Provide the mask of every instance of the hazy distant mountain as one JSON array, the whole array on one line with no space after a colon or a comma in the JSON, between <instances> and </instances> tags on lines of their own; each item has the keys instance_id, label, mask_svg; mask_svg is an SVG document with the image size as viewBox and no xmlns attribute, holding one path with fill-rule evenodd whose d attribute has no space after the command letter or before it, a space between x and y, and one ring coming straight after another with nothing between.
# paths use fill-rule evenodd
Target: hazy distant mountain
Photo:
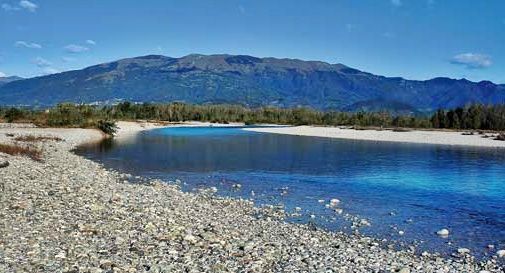
<instances>
[{"instance_id":1,"label":"hazy distant mountain","mask_svg":"<svg viewBox=\"0 0 505 273\"><path fill-rule=\"evenodd\" d=\"M50 105L66 101L84 103L104 102L109 103L122 100L137 102L166 102L177 101L193 103L228 103L252 106L263 106L267 105L285 107L307 106L319 109L356 110L381 110L385 109L404 112L422 112L435 110L439 108L451 108L471 103L483 103L488 104L505 103L505 86L485 81L477 83L462 79L437 78L425 81L415 81L379 76L357 70L341 64L331 64L315 61L306 61L291 59L261 58L238 55L190 55L180 58L152 55L121 60L89 67L84 69L11 82L0 86L0 104Z\"/></svg>"},{"instance_id":2,"label":"hazy distant mountain","mask_svg":"<svg viewBox=\"0 0 505 273\"><path fill-rule=\"evenodd\" d=\"M0 86L1 86L10 82L11 82L23 79L23 78L15 76L10 76L8 77L0 77Z\"/></svg>"}]
</instances>

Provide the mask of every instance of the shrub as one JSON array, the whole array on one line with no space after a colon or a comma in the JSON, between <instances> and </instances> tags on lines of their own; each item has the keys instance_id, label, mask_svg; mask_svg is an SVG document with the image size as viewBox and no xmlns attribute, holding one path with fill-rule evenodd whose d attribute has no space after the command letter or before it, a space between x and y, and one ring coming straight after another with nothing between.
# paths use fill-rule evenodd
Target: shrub
<instances>
[{"instance_id":1,"label":"shrub","mask_svg":"<svg viewBox=\"0 0 505 273\"><path fill-rule=\"evenodd\" d=\"M7 122L10 123L14 122L16 120L20 119L24 117L24 114L22 110L15 108L9 108L11 109L7 110L4 116Z\"/></svg>"},{"instance_id":2,"label":"shrub","mask_svg":"<svg viewBox=\"0 0 505 273\"><path fill-rule=\"evenodd\" d=\"M96 127L106 134L110 136L114 136L116 133L118 128L116 122L111 120L99 120Z\"/></svg>"}]
</instances>

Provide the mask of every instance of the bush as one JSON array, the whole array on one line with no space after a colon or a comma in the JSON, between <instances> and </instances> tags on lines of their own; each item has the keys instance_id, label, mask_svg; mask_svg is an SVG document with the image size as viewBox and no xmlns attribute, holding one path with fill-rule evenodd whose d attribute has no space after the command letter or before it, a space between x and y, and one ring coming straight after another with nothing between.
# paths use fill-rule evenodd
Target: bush
<instances>
[{"instance_id":1,"label":"bush","mask_svg":"<svg viewBox=\"0 0 505 273\"><path fill-rule=\"evenodd\" d=\"M20 119L24 117L24 114L22 110L15 108L9 108L11 109L7 110L4 116L7 122L10 123L14 122L16 120Z\"/></svg>"},{"instance_id":2,"label":"bush","mask_svg":"<svg viewBox=\"0 0 505 273\"><path fill-rule=\"evenodd\" d=\"M115 121L109 120L99 120L96 127L106 134L110 136L114 136L117 132L118 127Z\"/></svg>"}]
</instances>

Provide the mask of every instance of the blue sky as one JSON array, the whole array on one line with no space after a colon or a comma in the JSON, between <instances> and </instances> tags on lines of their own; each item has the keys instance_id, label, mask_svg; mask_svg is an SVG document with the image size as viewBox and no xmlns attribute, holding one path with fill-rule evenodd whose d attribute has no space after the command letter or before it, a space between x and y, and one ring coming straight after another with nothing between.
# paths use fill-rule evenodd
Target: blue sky
<instances>
[{"instance_id":1,"label":"blue sky","mask_svg":"<svg viewBox=\"0 0 505 273\"><path fill-rule=\"evenodd\" d=\"M294 58L340 63L362 70L381 75L423 80L439 76L470 79L475 81L488 80L505 84L505 0L322 0L317 1L285 0L187 0L181 1L159 0L134 1L104 0L69 1L57 0L0 0L0 75L17 75L28 77L82 68L95 64L133 56L156 54L178 57L193 53L210 54L223 53Z\"/></svg>"}]
</instances>

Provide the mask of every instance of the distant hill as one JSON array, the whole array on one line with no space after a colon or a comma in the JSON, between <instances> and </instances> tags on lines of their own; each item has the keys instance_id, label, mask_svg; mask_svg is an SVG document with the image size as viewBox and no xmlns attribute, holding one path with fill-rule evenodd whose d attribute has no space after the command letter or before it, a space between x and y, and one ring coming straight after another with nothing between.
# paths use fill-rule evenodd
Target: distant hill
<instances>
[{"instance_id":1,"label":"distant hill","mask_svg":"<svg viewBox=\"0 0 505 273\"><path fill-rule=\"evenodd\" d=\"M415 81L375 75L339 64L291 59L263 58L239 55L190 55L180 58L174 58L156 55L149 55L92 66L84 69L10 82L0 86L0 105L29 105L48 106L63 102L92 103L112 103L125 100L136 102L155 102L222 103L240 104L253 107L262 106L295 107L304 106L325 110L344 110L348 111L365 110L387 110L405 112L427 112L442 108L452 108L472 103L496 104L505 102L505 86L485 81L477 83L462 79L437 78L425 81Z\"/></svg>"},{"instance_id":2,"label":"distant hill","mask_svg":"<svg viewBox=\"0 0 505 273\"><path fill-rule=\"evenodd\" d=\"M8 77L0 77L0 86L1 86L10 82L11 82L23 79L23 78L15 76L10 76Z\"/></svg>"}]
</instances>

